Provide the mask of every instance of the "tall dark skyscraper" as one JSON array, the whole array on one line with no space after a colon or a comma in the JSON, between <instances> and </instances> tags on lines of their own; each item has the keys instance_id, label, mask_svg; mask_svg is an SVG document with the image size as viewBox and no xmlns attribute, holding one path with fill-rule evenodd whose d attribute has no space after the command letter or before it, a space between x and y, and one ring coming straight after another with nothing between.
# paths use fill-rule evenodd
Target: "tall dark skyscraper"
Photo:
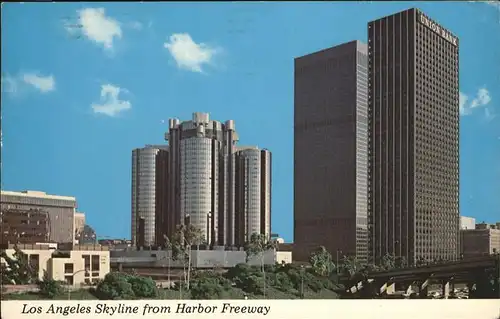
<instances>
[{"instance_id":1,"label":"tall dark skyscraper","mask_svg":"<svg viewBox=\"0 0 500 319\"><path fill-rule=\"evenodd\" d=\"M334 257L346 255L355 256L361 261L366 260L368 256L367 202L367 45L358 41L353 41L295 59L294 154L294 259L306 260L311 252L323 245Z\"/></svg>"},{"instance_id":2,"label":"tall dark skyscraper","mask_svg":"<svg viewBox=\"0 0 500 319\"><path fill-rule=\"evenodd\" d=\"M417 9L411 9L368 23L369 89L368 115L369 121L369 219L371 260L377 262L387 253L406 257L411 263L421 258L428 260L457 258L459 254L459 74L458 38Z\"/></svg>"}]
</instances>

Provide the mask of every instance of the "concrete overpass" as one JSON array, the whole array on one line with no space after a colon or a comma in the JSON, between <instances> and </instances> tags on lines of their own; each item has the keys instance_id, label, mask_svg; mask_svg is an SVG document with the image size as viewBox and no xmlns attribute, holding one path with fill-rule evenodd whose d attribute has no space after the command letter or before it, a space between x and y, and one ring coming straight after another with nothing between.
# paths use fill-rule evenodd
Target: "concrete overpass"
<instances>
[{"instance_id":1,"label":"concrete overpass","mask_svg":"<svg viewBox=\"0 0 500 319\"><path fill-rule=\"evenodd\" d=\"M368 298L381 297L392 294L396 291L396 284L405 290L406 294L418 293L420 298L427 298L428 293L428 289L431 284L439 284L442 288L442 294L444 298L448 298L453 290L454 284L466 284L469 289L472 293L471 297L478 298L500 298L500 255L492 255L483 257L439 264L434 264L418 267L411 267L386 271L371 272L360 278L344 279L347 284L346 298L360 297Z\"/></svg>"}]
</instances>

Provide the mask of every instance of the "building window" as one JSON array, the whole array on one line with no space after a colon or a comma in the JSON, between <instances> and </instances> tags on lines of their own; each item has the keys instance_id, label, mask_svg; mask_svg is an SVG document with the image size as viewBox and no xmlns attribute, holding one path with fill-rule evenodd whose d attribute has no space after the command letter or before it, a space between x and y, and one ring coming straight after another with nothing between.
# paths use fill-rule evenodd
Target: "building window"
<instances>
[{"instance_id":1,"label":"building window","mask_svg":"<svg viewBox=\"0 0 500 319\"><path fill-rule=\"evenodd\" d=\"M73 285L73 276L71 275L67 276L65 276L65 280L68 285Z\"/></svg>"},{"instance_id":2,"label":"building window","mask_svg":"<svg viewBox=\"0 0 500 319\"><path fill-rule=\"evenodd\" d=\"M84 269L90 270L91 263L90 260L90 255L83 255L84 263Z\"/></svg>"},{"instance_id":3,"label":"building window","mask_svg":"<svg viewBox=\"0 0 500 319\"><path fill-rule=\"evenodd\" d=\"M92 255L91 261L92 265L91 270L94 272L99 272L100 270L100 256L98 255Z\"/></svg>"},{"instance_id":4,"label":"building window","mask_svg":"<svg viewBox=\"0 0 500 319\"><path fill-rule=\"evenodd\" d=\"M73 263L65 263L64 266L64 270L65 274L73 274L74 270L74 266Z\"/></svg>"},{"instance_id":5,"label":"building window","mask_svg":"<svg viewBox=\"0 0 500 319\"><path fill-rule=\"evenodd\" d=\"M33 269L36 274L37 278L39 275L39 255L37 254L31 254L33 255L29 255L29 264L32 269Z\"/></svg>"}]
</instances>

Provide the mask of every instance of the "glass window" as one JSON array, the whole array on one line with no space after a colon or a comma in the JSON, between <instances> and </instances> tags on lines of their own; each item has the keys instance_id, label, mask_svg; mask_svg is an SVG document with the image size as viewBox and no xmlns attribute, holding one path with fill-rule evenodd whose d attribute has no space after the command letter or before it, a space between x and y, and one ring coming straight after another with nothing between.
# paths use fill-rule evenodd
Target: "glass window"
<instances>
[{"instance_id":1,"label":"glass window","mask_svg":"<svg viewBox=\"0 0 500 319\"><path fill-rule=\"evenodd\" d=\"M84 269L90 269L90 255L83 255L84 263Z\"/></svg>"},{"instance_id":2,"label":"glass window","mask_svg":"<svg viewBox=\"0 0 500 319\"><path fill-rule=\"evenodd\" d=\"M66 274L70 273L68 274L73 274L74 270L74 266L73 263L65 263L64 266L64 271Z\"/></svg>"},{"instance_id":3,"label":"glass window","mask_svg":"<svg viewBox=\"0 0 500 319\"><path fill-rule=\"evenodd\" d=\"M92 255L91 261L92 265L91 264L91 269L93 272L98 271L96 272L100 271L100 256L98 255Z\"/></svg>"},{"instance_id":4,"label":"glass window","mask_svg":"<svg viewBox=\"0 0 500 319\"><path fill-rule=\"evenodd\" d=\"M65 280L68 285L73 285L73 276L71 275L69 276L65 276Z\"/></svg>"}]
</instances>

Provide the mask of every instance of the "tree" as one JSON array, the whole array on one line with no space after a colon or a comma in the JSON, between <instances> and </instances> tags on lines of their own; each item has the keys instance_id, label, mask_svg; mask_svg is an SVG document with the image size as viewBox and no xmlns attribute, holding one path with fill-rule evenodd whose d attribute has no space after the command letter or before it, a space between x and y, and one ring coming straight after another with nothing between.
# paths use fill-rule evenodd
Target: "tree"
<instances>
[{"instance_id":1,"label":"tree","mask_svg":"<svg viewBox=\"0 0 500 319\"><path fill-rule=\"evenodd\" d=\"M387 254L382 257L381 266L384 270L391 270L396 268L396 258L394 254Z\"/></svg>"},{"instance_id":2,"label":"tree","mask_svg":"<svg viewBox=\"0 0 500 319\"><path fill-rule=\"evenodd\" d=\"M322 276L329 276L331 272L335 269L336 265L333 262L332 255L328 252L324 246L320 246L319 249L312 253L309 260L315 273Z\"/></svg>"},{"instance_id":3,"label":"tree","mask_svg":"<svg viewBox=\"0 0 500 319\"><path fill-rule=\"evenodd\" d=\"M142 298L140 299L149 298L153 298L157 296L158 292L155 282L151 278L147 277L139 276L128 276L127 282L131 284L133 292L136 298Z\"/></svg>"},{"instance_id":4,"label":"tree","mask_svg":"<svg viewBox=\"0 0 500 319\"><path fill-rule=\"evenodd\" d=\"M28 255L23 252L15 245L14 250L15 250L12 258L7 255L5 250L0 251L0 255L5 261L6 265L2 266L2 284L8 284L21 285L37 283L38 281L38 271L33 268L29 263Z\"/></svg>"},{"instance_id":5,"label":"tree","mask_svg":"<svg viewBox=\"0 0 500 319\"><path fill-rule=\"evenodd\" d=\"M352 256L344 256L342 259L342 266L343 272L349 276L350 278L357 274L361 269L360 265L357 260L356 257Z\"/></svg>"},{"instance_id":6,"label":"tree","mask_svg":"<svg viewBox=\"0 0 500 319\"><path fill-rule=\"evenodd\" d=\"M45 271L44 270L43 280L39 280L37 283L38 289L39 287L39 292L41 295L51 299L55 298L57 295L61 295L64 291L63 284L59 281L57 281L49 277L47 272Z\"/></svg>"},{"instance_id":7,"label":"tree","mask_svg":"<svg viewBox=\"0 0 500 319\"><path fill-rule=\"evenodd\" d=\"M177 226L176 232L174 234L172 242L172 250L173 258L177 260L182 260L183 264L184 276L187 288L188 290L190 286L191 260L191 250L192 246L198 246L205 241L204 236L202 231L191 224L182 224ZM186 271L186 260L187 262L187 274Z\"/></svg>"},{"instance_id":8,"label":"tree","mask_svg":"<svg viewBox=\"0 0 500 319\"><path fill-rule=\"evenodd\" d=\"M193 276L190 290L192 299L222 299L224 292L231 289L231 282L220 274L213 271L206 271Z\"/></svg>"},{"instance_id":9,"label":"tree","mask_svg":"<svg viewBox=\"0 0 500 319\"><path fill-rule=\"evenodd\" d=\"M132 284L128 282L128 277L133 275L126 274L117 272L111 272L106 275L104 279L97 285L96 290L96 294L100 299L105 300L121 300L134 299L135 295L132 288Z\"/></svg>"},{"instance_id":10,"label":"tree","mask_svg":"<svg viewBox=\"0 0 500 319\"><path fill-rule=\"evenodd\" d=\"M260 258L261 265L261 269L263 276L263 291L264 297L266 294L266 276L264 264L264 256L266 251L273 249L275 249L275 242L270 240L265 234L253 233L250 238L250 239L245 245L246 258L248 262L251 257L255 257Z\"/></svg>"},{"instance_id":11,"label":"tree","mask_svg":"<svg viewBox=\"0 0 500 319\"><path fill-rule=\"evenodd\" d=\"M408 267L408 263L406 257L404 256L400 256L402 257L397 257L395 261L395 268L404 268Z\"/></svg>"}]
</instances>

